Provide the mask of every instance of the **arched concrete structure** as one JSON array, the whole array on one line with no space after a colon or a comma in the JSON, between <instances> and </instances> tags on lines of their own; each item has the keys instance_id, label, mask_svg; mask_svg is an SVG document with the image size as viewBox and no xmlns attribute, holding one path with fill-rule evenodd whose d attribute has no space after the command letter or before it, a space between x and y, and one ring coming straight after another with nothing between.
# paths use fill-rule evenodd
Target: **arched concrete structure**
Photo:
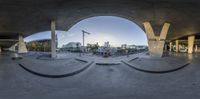
<instances>
[{"instance_id":1,"label":"arched concrete structure","mask_svg":"<svg viewBox=\"0 0 200 99\"><path fill-rule=\"evenodd\" d=\"M123 18L132 22L135 24L137 24L140 28L144 30L143 28L143 24L135 20L134 17L117 14L111 13L100 13L96 14L90 14L80 18L76 19L73 23L66 27L68 28L66 29L67 31L73 27L73 26L82 21L89 18L101 16L112 16L116 17Z\"/></svg>"},{"instance_id":2,"label":"arched concrete structure","mask_svg":"<svg viewBox=\"0 0 200 99\"><path fill-rule=\"evenodd\" d=\"M25 37L37 32L49 30L51 29L51 20L56 20L56 30L67 30L77 22L89 16L104 15L113 15L125 17L130 20L134 21L136 23L141 27L143 27L143 22L150 22L155 32L155 36L159 35L161 27L165 22L170 23L170 30L167 35L166 40L169 40L180 37L184 35L189 35L194 34L200 32L200 16L199 12L200 6L200 2L197 0L136 0L77 0L41 0L37 1L33 0L14 0L16 1L10 0L2 0L0 3L1 10L0 8L1 15L0 13L0 39L17 39L18 35L21 35ZM7 47L13 45L13 42L6 43L0 43L0 46Z\"/></svg>"},{"instance_id":3,"label":"arched concrete structure","mask_svg":"<svg viewBox=\"0 0 200 99\"><path fill-rule=\"evenodd\" d=\"M75 22L89 16L106 14L111 15L115 15L126 16L127 18L135 20L141 26L144 21L152 21L153 25L159 27L166 21L172 24L174 28L171 32L173 31L173 34L169 34L169 38L170 36L175 37L180 35L177 34L186 34L195 33L199 32L198 28L200 24L198 21L200 15L198 14L199 10L199 6L200 4L198 0L166 0L135 0L137 1L129 0L88 0L84 1L80 0L42 0L38 1L30 0L20 0L14 1L10 0L0 1L1 7L1 19L1 25L0 23L1 29L1 34L17 34L19 33L25 36L41 31L50 30L50 23L52 19L56 20L58 30L66 30L70 28Z\"/></svg>"},{"instance_id":4,"label":"arched concrete structure","mask_svg":"<svg viewBox=\"0 0 200 99\"><path fill-rule=\"evenodd\" d=\"M138 29L139 27L140 29L140 30L144 32L144 36L145 34L145 33L142 28L143 28L143 25L141 28L141 26L137 24L140 24L135 21L136 20L131 19L128 17L120 15L112 14L99 14L95 15L90 15L83 18L79 19L72 24L68 30L70 29L77 24L82 21L85 20L92 18L99 17L114 17L121 18L127 21L129 21L136 25ZM53 40L51 42L52 46L51 44L51 51L52 49L51 56L52 58L56 58L56 48L55 43L57 43L53 41L55 41L56 26L57 24L55 20L52 20L51 23L51 31L49 31L47 32L51 32L51 37ZM42 32L46 32L48 31L44 31ZM39 33L41 33L40 31ZM144 37L146 37L145 35Z\"/></svg>"}]
</instances>

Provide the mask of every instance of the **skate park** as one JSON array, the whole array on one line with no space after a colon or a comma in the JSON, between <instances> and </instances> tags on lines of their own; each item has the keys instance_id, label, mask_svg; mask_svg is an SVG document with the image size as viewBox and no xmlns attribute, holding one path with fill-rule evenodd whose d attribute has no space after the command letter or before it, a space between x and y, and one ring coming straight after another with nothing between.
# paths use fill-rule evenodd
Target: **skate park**
<instances>
[{"instance_id":1,"label":"skate park","mask_svg":"<svg viewBox=\"0 0 200 99\"><path fill-rule=\"evenodd\" d=\"M183 1L179 0L97 0L73 0L68 1L64 0L42 0L38 1L28 0L9 0L5 1L0 1L1 8L0 20L1 18L0 29L0 98L5 99L53 99L57 98L64 99L106 99L110 98L119 99L143 99L147 98L154 99L199 99L200 85L199 73L200 58L199 47L200 38L199 34L200 30L200 13L199 15L200 2L196 0L187 0ZM56 30L66 31L82 20L96 16L115 16L123 18L135 23L144 31L147 38L148 46L147 50L134 54L112 57L103 57L89 53L65 53L57 51L56 46ZM27 37L41 31L50 31L51 35L50 43L51 47L49 52L45 52L29 51L24 40Z\"/></svg>"}]
</instances>

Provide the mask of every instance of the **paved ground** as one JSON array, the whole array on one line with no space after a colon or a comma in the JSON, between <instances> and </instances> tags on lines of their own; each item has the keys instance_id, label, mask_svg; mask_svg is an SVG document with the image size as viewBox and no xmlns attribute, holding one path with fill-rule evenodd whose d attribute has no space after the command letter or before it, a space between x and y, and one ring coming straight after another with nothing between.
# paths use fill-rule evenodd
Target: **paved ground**
<instances>
[{"instance_id":1,"label":"paved ground","mask_svg":"<svg viewBox=\"0 0 200 99\"><path fill-rule=\"evenodd\" d=\"M87 63L80 61L77 60L73 58L67 58L60 60L62 59L56 60L46 60L34 59L31 57L24 57L24 58L20 60L16 60L15 62L24 66L27 68L31 69L31 70L46 74L64 74L69 72L69 73L76 70L76 69L83 68Z\"/></svg>"},{"instance_id":2,"label":"paved ground","mask_svg":"<svg viewBox=\"0 0 200 99\"><path fill-rule=\"evenodd\" d=\"M141 72L131 68L126 65L122 64L119 65L101 66L93 64L87 69L79 74L71 77L54 79L52 78L47 78L39 77L35 75L31 74L19 67L15 61L11 60L9 54L0 55L0 99L199 99L200 95L200 66L199 55L191 55L192 63L187 67L178 71L164 74L153 74ZM179 54L177 57L186 57L188 56Z\"/></svg>"}]
</instances>

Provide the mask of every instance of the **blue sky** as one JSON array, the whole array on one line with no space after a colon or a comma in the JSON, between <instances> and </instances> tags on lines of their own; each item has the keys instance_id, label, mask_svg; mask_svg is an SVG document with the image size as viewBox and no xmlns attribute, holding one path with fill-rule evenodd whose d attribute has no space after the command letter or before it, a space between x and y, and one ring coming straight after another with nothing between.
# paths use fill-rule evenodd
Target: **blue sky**
<instances>
[{"instance_id":1,"label":"blue sky","mask_svg":"<svg viewBox=\"0 0 200 99\"><path fill-rule=\"evenodd\" d=\"M104 42L109 41L112 47L113 46L121 46L121 44L126 44L133 45L131 44L138 45L147 45L147 40L146 36L144 32L139 26L132 22L126 19L118 17L108 16L100 16L96 17L92 17L81 21L76 24L70 29L67 31L56 31L56 32L58 36L58 46L60 47L64 44L66 44L70 42L81 42L82 44L82 29L91 33L91 35L86 35L85 38L85 44L89 43L93 44L97 42L101 45L105 44L104 43ZM37 33L28 37L24 38L26 42L34 40L50 38L50 31L45 31L43 32Z\"/></svg>"}]
</instances>

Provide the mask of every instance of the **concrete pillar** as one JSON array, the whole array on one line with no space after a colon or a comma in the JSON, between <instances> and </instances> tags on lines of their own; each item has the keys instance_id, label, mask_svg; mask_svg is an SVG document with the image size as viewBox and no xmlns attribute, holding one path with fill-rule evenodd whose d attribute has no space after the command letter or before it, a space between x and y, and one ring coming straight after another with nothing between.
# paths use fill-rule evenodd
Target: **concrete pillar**
<instances>
[{"instance_id":1,"label":"concrete pillar","mask_svg":"<svg viewBox=\"0 0 200 99\"><path fill-rule=\"evenodd\" d=\"M165 51L169 50L167 49L168 45L166 44L165 43L164 50Z\"/></svg>"},{"instance_id":2,"label":"concrete pillar","mask_svg":"<svg viewBox=\"0 0 200 99\"><path fill-rule=\"evenodd\" d=\"M165 43L166 38L169 28L170 24L168 23L166 23L164 24L160 34L160 36L155 36L155 34L151 25L149 22L145 22L143 23L144 25L145 31L147 35L148 43L148 47L150 55L154 57L162 57Z\"/></svg>"},{"instance_id":3,"label":"concrete pillar","mask_svg":"<svg viewBox=\"0 0 200 99\"><path fill-rule=\"evenodd\" d=\"M17 44L12 45L9 49L9 51L15 52L16 50L16 48Z\"/></svg>"},{"instance_id":4,"label":"concrete pillar","mask_svg":"<svg viewBox=\"0 0 200 99\"><path fill-rule=\"evenodd\" d=\"M11 47L11 51L15 52L17 50L15 48L17 47L14 45Z\"/></svg>"},{"instance_id":5,"label":"concrete pillar","mask_svg":"<svg viewBox=\"0 0 200 99\"><path fill-rule=\"evenodd\" d=\"M179 52L179 40L174 41L176 42L176 52Z\"/></svg>"},{"instance_id":6,"label":"concrete pillar","mask_svg":"<svg viewBox=\"0 0 200 99\"><path fill-rule=\"evenodd\" d=\"M189 54L193 53L194 42L195 40L195 36L188 36L188 52Z\"/></svg>"},{"instance_id":7,"label":"concrete pillar","mask_svg":"<svg viewBox=\"0 0 200 99\"><path fill-rule=\"evenodd\" d=\"M1 46L0 48L0 54L2 51Z\"/></svg>"},{"instance_id":8,"label":"concrete pillar","mask_svg":"<svg viewBox=\"0 0 200 99\"><path fill-rule=\"evenodd\" d=\"M19 36L18 49L18 53L27 53L28 51L26 45L22 36L20 34Z\"/></svg>"},{"instance_id":9,"label":"concrete pillar","mask_svg":"<svg viewBox=\"0 0 200 99\"><path fill-rule=\"evenodd\" d=\"M172 49L172 42L170 42L169 45L169 50L171 53Z\"/></svg>"},{"instance_id":10,"label":"concrete pillar","mask_svg":"<svg viewBox=\"0 0 200 99\"><path fill-rule=\"evenodd\" d=\"M56 24L55 20L52 20L51 23L51 56L52 58L56 58L56 31L55 33L56 28Z\"/></svg>"},{"instance_id":11,"label":"concrete pillar","mask_svg":"<svg viewBox=\"0 0 200 99\"><path fill-rule=\"evenodd\" d=\"M198 45L196 43L195 48L195 52L198 52Z\"/></svg>"}]
</instances>

